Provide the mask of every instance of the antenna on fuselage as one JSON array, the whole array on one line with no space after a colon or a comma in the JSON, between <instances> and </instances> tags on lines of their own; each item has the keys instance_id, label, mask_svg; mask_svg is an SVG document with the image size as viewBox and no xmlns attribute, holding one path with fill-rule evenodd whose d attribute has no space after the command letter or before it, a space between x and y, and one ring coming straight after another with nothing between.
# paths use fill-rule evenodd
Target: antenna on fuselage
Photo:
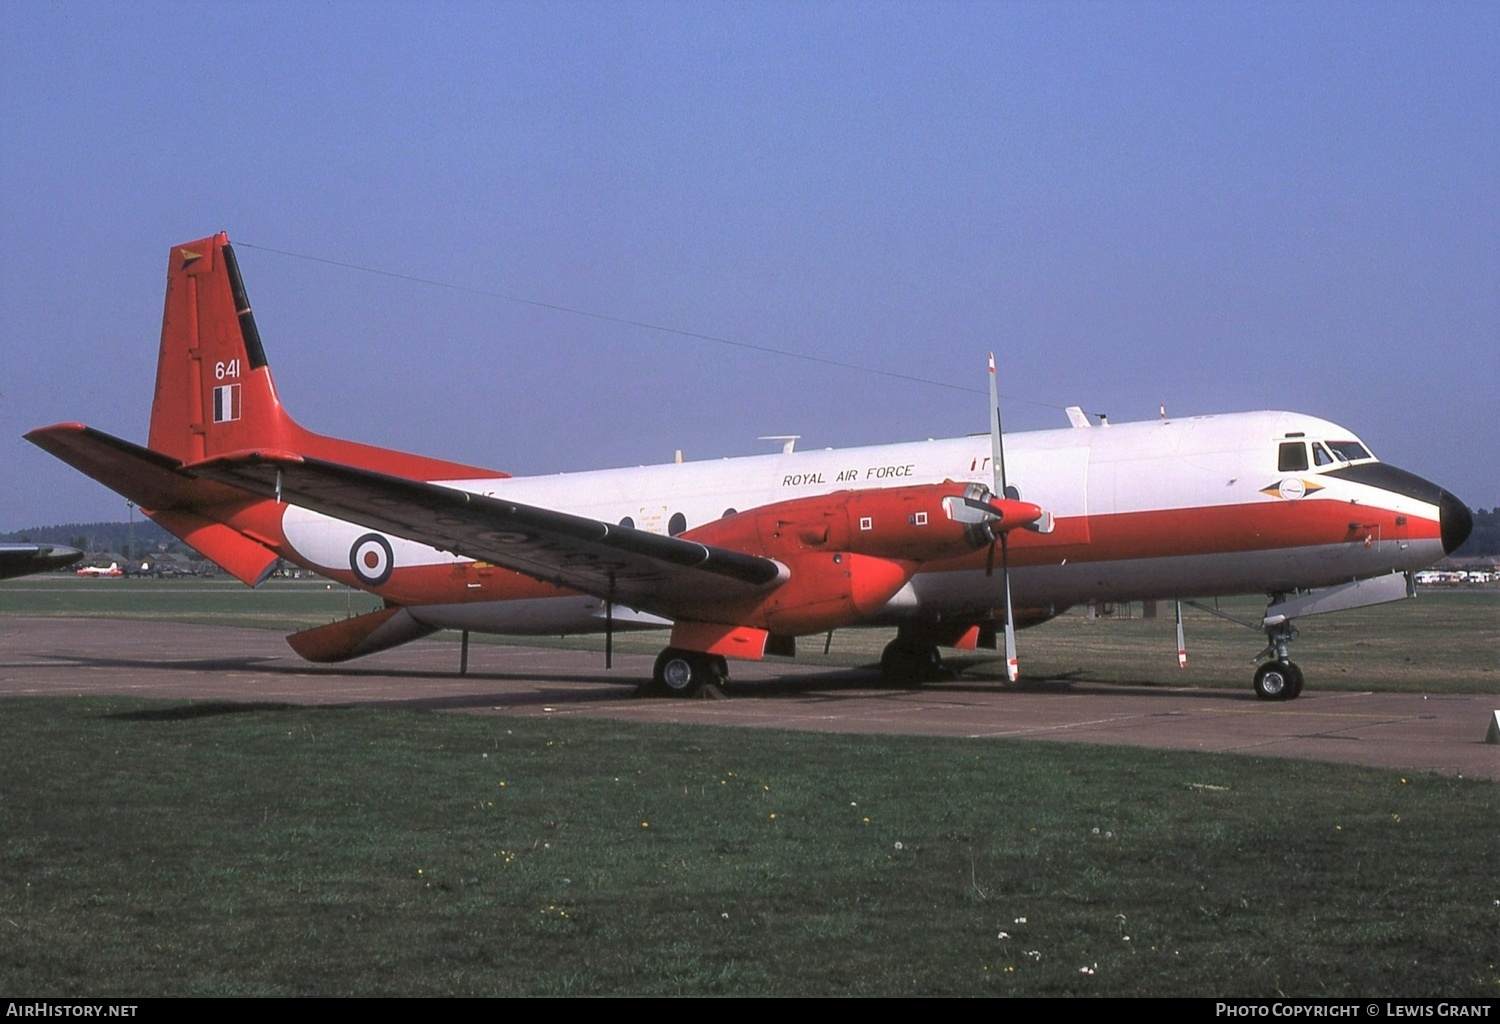
<instances>
[{"instance_id":1,"label":"antenna on fuselage","mask_svg":"<svg viewBox=\"0 0 1500 1024\"><path fill-rule=\"evenodd\" d=\"M758 437L758 440L783 442L782 454L793 454L796 441L800 439L802 435L771 435Z\"/></svg>"}]
</instances>

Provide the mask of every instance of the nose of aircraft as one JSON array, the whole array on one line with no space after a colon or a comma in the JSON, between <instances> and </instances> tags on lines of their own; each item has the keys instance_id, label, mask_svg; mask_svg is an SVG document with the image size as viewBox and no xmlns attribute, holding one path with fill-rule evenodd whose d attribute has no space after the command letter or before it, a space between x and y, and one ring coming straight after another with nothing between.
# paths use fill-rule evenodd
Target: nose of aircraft
<instances>
[{"instance_id":1,"label":"nose of aircraft","mask_svg":"<svg viewBox=\"0 0 1500 1024\"><path fill-rule=\"evenodd\" d=\"M1450 554L1461 545L1470 536L1473 526L1473 515L1467 506L1448 491L1442 489L1439 501L1441 538L1445 554Z\"/></svg>"},{"instance_id":2,"label":"nose of aircraft","mask_svg":"<svg viewBox=\"0 0 1500 1024\"><path fill-rule=\"evenodd\" d=\"M1388 464L1371 462L1342 467L1329 472L1327 476L1354 481L1417 499L1438 507L1441 542L1445 553L1452 554L1470 535L1473 528L1473 515L1467 506L1453 494L1426 479Z\"/></svg>"}]
</instances>

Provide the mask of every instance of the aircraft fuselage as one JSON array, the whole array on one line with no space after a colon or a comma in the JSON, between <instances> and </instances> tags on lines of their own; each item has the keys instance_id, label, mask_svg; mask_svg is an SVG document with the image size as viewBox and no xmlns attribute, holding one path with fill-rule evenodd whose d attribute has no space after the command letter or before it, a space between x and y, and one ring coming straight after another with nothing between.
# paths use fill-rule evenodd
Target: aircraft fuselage
<instances>
[{"instance_id":1,"label":"aircraft fuselage","mask_svg":"<svg viewBox=\"0 0 1500 1024\"><path fill-rule=\"evenodd\" d=\"M1439 487L1370 459L1281 470L1282 445L1356 441L1352 432L1322 419L1286 412L1256 412L1007 434L1008 479L1022 497L1052 512L1057 526L1050 535L1014 530L1010 550L1014 599L1021 608L1058 608L1088 602L1288 592L1428 565L1443 556L1444 494ZM684 533L737 511L836 491L925 483L990 481L989 438L969 437L848 449L829 449L535 477L441 481L448 486L660 533ZM281 518L286 557L333 578L380 593L431 626L542 634L603 628L602 602L410 541L389 537L393 564L361 568L355 549L369 529L288 505ZM923 567L872 622L989 614L998 598L983 552ZM617 625L665 625L663 620L621 611Z\"/></svg>"}]
</instances>

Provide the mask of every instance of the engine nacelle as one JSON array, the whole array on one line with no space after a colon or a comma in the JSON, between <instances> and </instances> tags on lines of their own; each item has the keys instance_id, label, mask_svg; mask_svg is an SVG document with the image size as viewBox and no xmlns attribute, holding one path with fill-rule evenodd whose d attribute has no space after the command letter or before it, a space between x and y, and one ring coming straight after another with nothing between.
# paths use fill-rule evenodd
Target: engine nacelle
<instances>
[{"instance_id":1,"label":"engine nacelle","mask_svg":"<svg viewBox=\"0 0 1500 1024\"><path fill-rule=\"evenodd\" d=\"M702 609L705 620L735 622L789 635L807 634L855 624L875 614L908 582L921 563L962 557L993 542L998 531L1037 520L1042 510L1028 503L994 498L985 486L947 481L941 484L845 491L780 502L733 515L685 533L683 538L775 559L788 567L789 579L764 597L716 609Z\"/></svg>"},{"instance_id":2,"label":"engine nacelle","mask_svg":"<svg viewBox=\"0 0 1500 1024\"><path fill-rule=\"evenodd\" d=\"M683 534L703 543L770 557L788 563L806 551L846 552L915 563L958 558L993 542L998 532L1039 519L1042 510L1031 503L995 498L984 485L947 482L940 484L843 491L775 503L730 516Z\"/></svg>"}]
</instances>

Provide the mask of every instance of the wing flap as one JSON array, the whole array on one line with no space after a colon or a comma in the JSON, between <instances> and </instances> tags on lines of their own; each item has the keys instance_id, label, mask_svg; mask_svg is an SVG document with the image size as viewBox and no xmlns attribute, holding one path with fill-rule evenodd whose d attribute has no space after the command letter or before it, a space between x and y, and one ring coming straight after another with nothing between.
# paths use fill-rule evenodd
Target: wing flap
<instances>
[{"instance_id":1,"label":"wing flap","mask_svg":"<svg viewBox=\"0 0 1500 1024\"><path fill-rule=\"evenodd\" d=\"M770 559L452 488L284 452L254 451L231 454L185 466L188 473L403 537L440 549L508 568L540 580L671 617L689 616L703 602L731 602L751 597L784 578L785 569Z\"/></svg>"}]
</instances>

